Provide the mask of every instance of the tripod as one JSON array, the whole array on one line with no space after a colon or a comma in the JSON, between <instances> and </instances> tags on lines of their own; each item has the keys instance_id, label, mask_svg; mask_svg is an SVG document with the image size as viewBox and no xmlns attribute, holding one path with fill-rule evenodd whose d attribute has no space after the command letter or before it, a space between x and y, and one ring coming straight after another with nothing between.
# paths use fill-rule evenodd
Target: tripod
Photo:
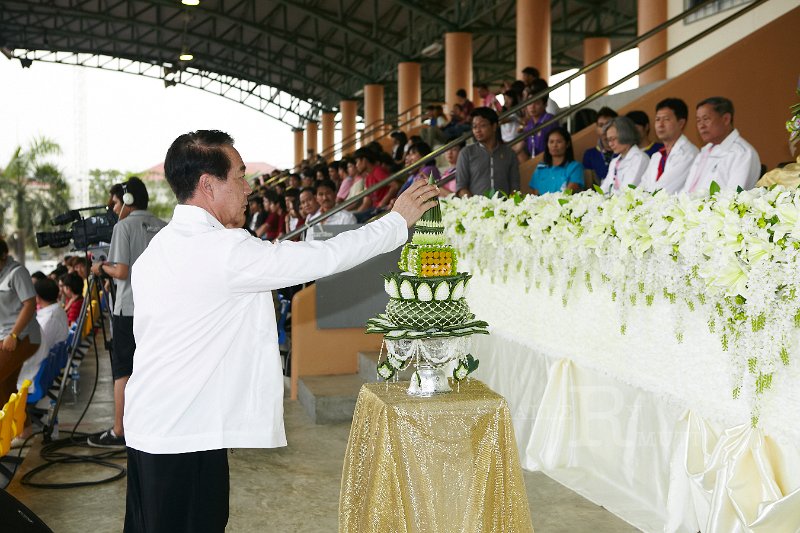
<instances>
[{"instance_id":1,"label":"tripod","mask_svg":"<svg viewBox=\"0 0 800 533\"><path fill-rule=\"evenodd\" d=\"M45 444L51 443L58 412L62 404L65 389L77 354L81 344L82 335L88 319L92 325L97 318L92 305L93 296L98 285L98 277L90 275L88 281L86 294L84 298L73 338L68 350L68 355L66 363L63 369L55 400L55 404L49 417L43 428L43 440ZM103 334L104 346L108 347L109 343L106 333L104 321L100 320L101 327Z\"/></svg>"}]
</instances>

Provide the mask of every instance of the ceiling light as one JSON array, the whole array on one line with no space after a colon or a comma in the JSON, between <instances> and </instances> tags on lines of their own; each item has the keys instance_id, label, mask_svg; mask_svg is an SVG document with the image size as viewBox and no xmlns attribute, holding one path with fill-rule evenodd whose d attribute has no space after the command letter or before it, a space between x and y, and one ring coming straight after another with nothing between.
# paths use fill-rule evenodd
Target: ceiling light
<instances>
[{"instance_id":1,"label":"ceiling light","mask_svg":"<svg viewBox=\"0 0 800 533\"><path fill-rule=\"evenodd\" d=\"M189 6L196 6L200 4L199 0L182 0L182 4Z\"/></svg>"},{"instance_id":2,"label":"ceiling light","mask_svg":"<svg viewBox=\"0 0 800 533\"><path fill-rule=\"evenodd\" d=\"M193 60L194 56L190 53L186 47L184 47L179 57L180 62L181 61L189 61Z\"/></svg>"},{"instance_id":3,"label":"ceiling light","mask_svg":"<svg viewBox=\"0 0 800 533\"><path fill-rule=\"evenodd\" d=\"M440 41L436 41L422 49L419 54L425 57L433 57L440 53L444 49Z\"/></svg>"}]
</instances>

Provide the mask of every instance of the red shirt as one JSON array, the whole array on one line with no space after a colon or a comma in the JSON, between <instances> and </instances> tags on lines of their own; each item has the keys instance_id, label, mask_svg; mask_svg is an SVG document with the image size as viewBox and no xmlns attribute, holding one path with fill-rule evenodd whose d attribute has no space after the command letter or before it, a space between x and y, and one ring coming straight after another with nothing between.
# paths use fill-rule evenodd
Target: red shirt
<instances>
[{"instance_id":1,"label":"red shirt","mask_svg":"<svg viewBox=\"0 0 800 533\"><path fill-rule=\"evenodd\" d=\"M69 325L71 325L76 322L79 317L83 303L83 297L79 297L72 301L72 302L69 306L65 308L65 312L67 316L67 320Z\"/></svg>"},{"instance_id":2,"label":"red shirt","mask_svg":"<svg viewBox=\"0 0 800 533\"><path fill-rule=\"evenodd\" d=\"M389 175L388 171L383 167L379 165L375 165L372 171L365 177L365 188L369 188L374 185L387 178ZM382 201L388 192L390 188L386 185L369 194L370 200L371 198L373 208L378 206Z\"/></svg>"},{"instance_id":3,"label":"red shirt","mask_svg":"<svg viewBox=\"0 0 800 533\"><path fill-rule=\"evenodd\" d=\"M271 241L278 237L280 234L285 233L285 220L284 216L274 212L270 212L267 217L266 221L267 227L265 234L266 239Z\"/></svg>"}]
</instances>

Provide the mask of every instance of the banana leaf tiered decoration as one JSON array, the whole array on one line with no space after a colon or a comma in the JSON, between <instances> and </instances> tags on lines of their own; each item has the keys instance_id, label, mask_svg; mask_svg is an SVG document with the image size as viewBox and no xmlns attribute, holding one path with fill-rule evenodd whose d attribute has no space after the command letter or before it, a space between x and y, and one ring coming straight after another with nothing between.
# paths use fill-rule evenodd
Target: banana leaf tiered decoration
<instances>
[{"instance_id":1,"label":"banana leaf tiered decoration","mask_svg":"<svg viewBox=\"0 0 800 533\"><path fill-rule=\"evenodd\" d=\"M424 396L451 390L443 369L451 361L458 360L452 377L459 382L477 368L479 362L467 352L468 346L467 337L474 334L487 334L488 323L475 319L464 298L471 275L457 271L458 257L456 250L446 242L438 199L433 199L434 204L415 225L412 241L404 246L398 266L402 271L385 274L385 289L390 298L385 312L367 321L367 332L384 334L387 351L386 359L378 362L378 375L386 380L396 377L398 371L414 363L416 370L412 377L409 394Z\"/></svg>"}]
</instances>

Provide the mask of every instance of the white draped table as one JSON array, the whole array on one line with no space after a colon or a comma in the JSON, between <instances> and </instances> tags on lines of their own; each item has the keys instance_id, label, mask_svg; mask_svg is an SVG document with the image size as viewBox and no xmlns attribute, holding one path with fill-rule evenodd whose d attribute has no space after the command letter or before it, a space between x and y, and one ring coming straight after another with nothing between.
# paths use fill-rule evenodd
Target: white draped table
<instances>
[{"instance_id":1,"label":"white draped table","mask_svg":"<svg viewBox=\"0 0 800 533\"><path fill-rule=\"evenodd\" d=\"M702 318L705 314L684 312L684 340L679 344L674 334L675 307L657 297L651 306L630 307L625 336L620 333L619 310L605 286L597 282L591 292L581 283L572 288L567 305L545 288L525 290L518 279L493 279L474 270L468 301L478 318L490 323L492 335L474 337L473 354L481 360L476 377L507 398L514 422L523 469L539 470L645 531L782 533L800 531L800 354L796 338L789 368L779 373L761 401L759 428L750 427L751 397L732 398L733 380L729 357Z\"/></svg>"}]
</instances>

